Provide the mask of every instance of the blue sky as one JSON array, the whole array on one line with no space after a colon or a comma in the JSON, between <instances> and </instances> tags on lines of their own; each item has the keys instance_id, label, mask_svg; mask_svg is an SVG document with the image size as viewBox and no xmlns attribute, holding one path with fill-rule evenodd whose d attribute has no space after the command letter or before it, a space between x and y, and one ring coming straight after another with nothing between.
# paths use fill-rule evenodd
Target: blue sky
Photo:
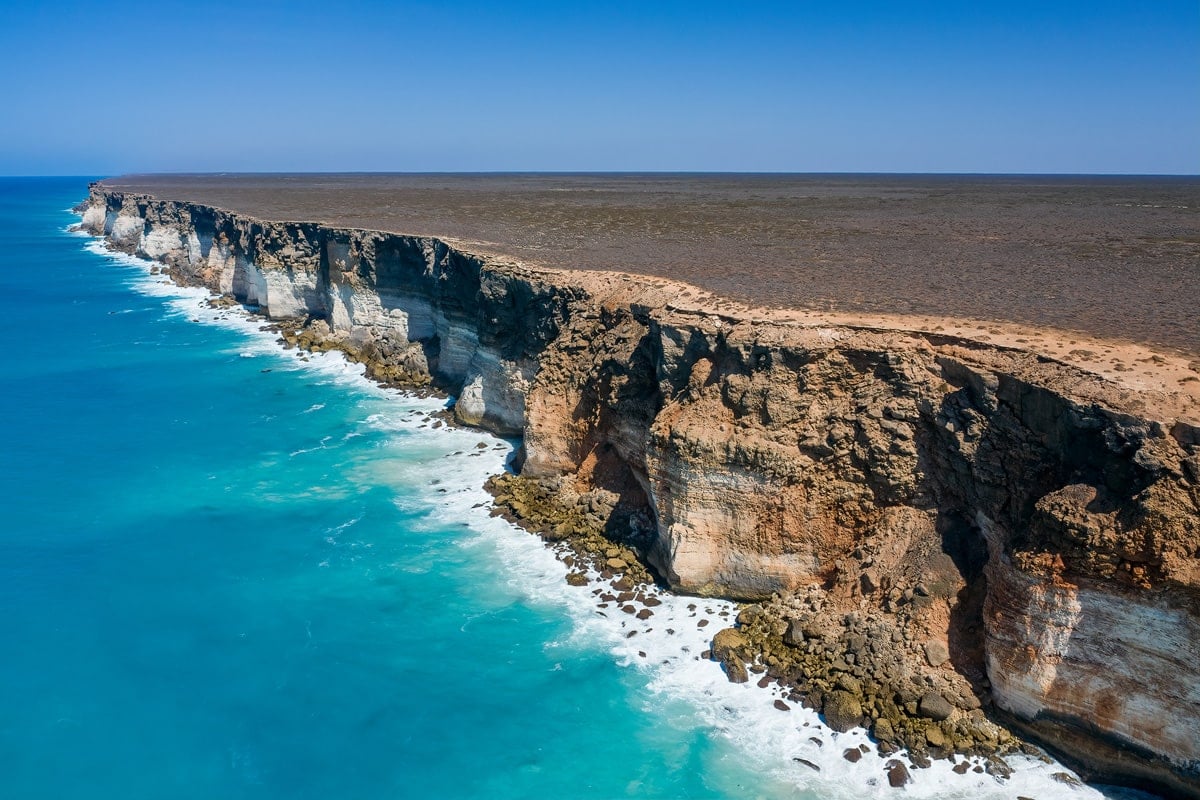
<instances>
[{"instance_id":1,"label":"blue sky","mask_svg":"<svg viewBox=\"0 0 1200 800\"><path fill-rule=\"evenodd\" d=\"M1200 1L1068 2L727 2L430 2L26 3L3 0L0 17L0 174L109 174L134 171L607 170L1200 173Z\"/></svg>"}]
</instances>

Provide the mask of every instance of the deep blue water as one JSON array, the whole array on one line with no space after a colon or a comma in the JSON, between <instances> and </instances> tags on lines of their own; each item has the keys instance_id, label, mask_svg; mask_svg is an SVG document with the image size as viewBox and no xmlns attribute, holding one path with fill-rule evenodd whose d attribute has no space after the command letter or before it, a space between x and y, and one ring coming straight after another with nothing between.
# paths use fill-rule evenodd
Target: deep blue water
<instances>
[{"instance_id":1,"label":"deep blue water","mask_svg":"<svg viewBox=\"0 0 1200 800\"><path fill-rule=\"evenodd\" d=\"M480 484L502 466L511 445L472 431L435 429L427 416L440 405L372 388L332 356L306 362L280 350L243 315L203 310L199 298L154 282L142 266L88 251L88 239L63 231L75 219L65 210L87 193L83 179L0 180L0 328L6 346L0 412L6 426L0 470L4 516L0 539L0 798L694 798L892 796L878 765L851 768L839 756L862 735L831 739L806 711L777 712L768 694L726 682L715 665L696 658L706 639L697 618L717 617L724 606L671 599L633 635L631 619L614 621L598 611L588 589L566 588L562 568L538 541L487 515ZM941 787L930 770L909 796L1012 796L1032 784L997 786L986 777ZM821 762L819 776L792 757Z\"/></svg>"}]
</instances>

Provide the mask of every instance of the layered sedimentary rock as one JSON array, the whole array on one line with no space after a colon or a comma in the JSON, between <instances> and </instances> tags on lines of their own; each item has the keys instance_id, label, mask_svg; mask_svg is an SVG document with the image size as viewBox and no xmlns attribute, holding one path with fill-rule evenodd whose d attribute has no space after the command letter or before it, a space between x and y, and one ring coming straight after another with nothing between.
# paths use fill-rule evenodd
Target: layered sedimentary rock
<instances>
[{"instance_id":1,"label":"layered sedimentary rock","mask_svg":"<svg viewBox=\"0 0 1200 800\"><path fill-rule=\"evenodd\" d=\"M294 329L347 350L379 377L405 386L431 382L456 395L459 420L523 438L523 475L563 492L603 491L624 524L642 525L646 559L675 589L762 601L802 618L819 612L787 601L819 591L826 605L867 618L891 614L914 630L895 641L922 654L930 671L962 678L945 692L974 695L1100 774L1200 797L1200 413L1189 398L1128 390L1045 356L935 334L781 322L754 310L715 313L701 302L677 307L677 285L611 273L559 272L481 256L434 238L258 220L219 209L128 194L95 185L82 224L117 248L164 262L178 280L228 294ZM976 706L968 697L950 717Z\"/></svg>"}]
</instances>

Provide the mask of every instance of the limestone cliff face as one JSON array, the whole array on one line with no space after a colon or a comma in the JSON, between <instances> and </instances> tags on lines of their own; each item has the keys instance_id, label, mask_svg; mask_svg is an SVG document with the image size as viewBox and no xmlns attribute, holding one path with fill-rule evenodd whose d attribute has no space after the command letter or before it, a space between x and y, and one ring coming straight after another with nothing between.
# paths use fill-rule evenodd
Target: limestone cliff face
<instances>
[{"instance_id":1,"label":"limestone cliff face","mask_svg":"<svg viewBox=\"0 0 1200 800\"><path fill-rule=\"evenodd\" d=\"M458 419L524 438L523 474L582 489L607 489L652 520L646 558L675 588L696 593L757 599L818 585L847 608L890 609L923 589L920 622L951 654L945 667L969 676L977 691L1025 726L1104 774L1147 781L1185 795L1200 795L1200 434L1194 421L1160 412L1159 397L1122 390L1070 366L1027 353L929 334L778 323L754 311L732 314L672 305L673 285L619 275L543 270L475 255L437 239L257 220L214 208L124 194L96 185L82 223L116 247L167 263L176 277L259 306L270 318L312 323L398 381L432 380L457 395Z\"/></svg>"},{"instance_id":2,"label":"limestone cliff face","mask_svg":"<svg viewBox=\"0 0 1200 800\"><path fill-rule=\"evenodd\" d=\"M523 431L525 392L536 368L536 357L556 335L573 297L571 288L549 283L537 275L491 264L434 239L328 228L312 223L269 223L242 217L217 209L94 190L82 223L86 230L106 237L115 248L169 264L175 279L226 294L260 308L270 319L297 322L325 320L333 338L343 340L412 379L432 378L459 391L458 417L510 435Z\"/></svg>"}]
</instances>

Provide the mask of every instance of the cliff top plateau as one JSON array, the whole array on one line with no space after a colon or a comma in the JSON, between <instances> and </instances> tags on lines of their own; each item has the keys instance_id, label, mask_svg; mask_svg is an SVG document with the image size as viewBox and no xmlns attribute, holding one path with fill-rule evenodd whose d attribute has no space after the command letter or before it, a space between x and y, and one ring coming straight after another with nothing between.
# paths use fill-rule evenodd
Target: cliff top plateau
<instances>
[{"instance_id":1,"label":"cliff top plateau","mask_svg":"<svg viewBox=\"0 0 1200 800\"><path fill-rule=\"evenodd\" d=\"M275 174L179 175L127 175L101 181L107 189L215 206L269 221L311 220L331 225L438 237L473 252L555 269L635 273L649 277L648 293L681 310L804 325L845 325L882 330L915 331L1023 350L1078 367L1122 388L1136 390L1159 414L1197 419L1200 390L1200 177L620 174Z\"/></svg>"}]
</instances>

